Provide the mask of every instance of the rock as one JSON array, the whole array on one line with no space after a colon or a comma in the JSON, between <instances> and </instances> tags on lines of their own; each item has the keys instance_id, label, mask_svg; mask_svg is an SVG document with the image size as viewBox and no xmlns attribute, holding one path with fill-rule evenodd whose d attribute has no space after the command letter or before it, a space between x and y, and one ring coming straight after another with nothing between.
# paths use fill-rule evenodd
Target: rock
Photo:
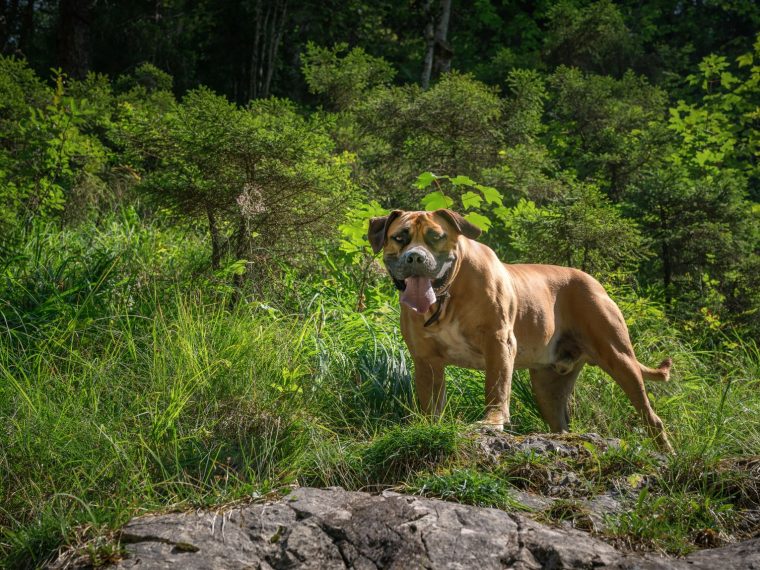
<instances>
[{"instance_id":1,"label":"rock","mask_svg":"<svg viewBox=\"0 0 760 570\"><path fill-rule=\"evenodd\" d=\"M715 550L698 552L683 560L623 553L604 542L580 531L552 528L531 520L522 515L388 492L378 495L333 489L300 488L275 503L238 506L223 512L204 511L146 516L132 520L121 530L121 541L126 553L125 558L117 563L117 568L227 568L278 569L343 568L364 569L387 568L428 568L432 569L499 568L529 569L548 568L682 569L735 568L760 568L760 539Z\"/></svg>"},{"instance_id":2,"label":"rock","mask_svg":"<svg viewBox=\"0 0 760 570\"><path fill-rule=\"evenodd\" d=\"M485 456L497 461L502 456L506 454L511 455L516 453L531 454L538 456L552 454L558 457L571 458L590 455L588 445L599 452L621 447L621 440L614 438L604 438L594 433L578 434L536 434L525 436L513 436L509 434L495 431L484 428L477 439L480 450Z\"/></svg>"}]
</instances>

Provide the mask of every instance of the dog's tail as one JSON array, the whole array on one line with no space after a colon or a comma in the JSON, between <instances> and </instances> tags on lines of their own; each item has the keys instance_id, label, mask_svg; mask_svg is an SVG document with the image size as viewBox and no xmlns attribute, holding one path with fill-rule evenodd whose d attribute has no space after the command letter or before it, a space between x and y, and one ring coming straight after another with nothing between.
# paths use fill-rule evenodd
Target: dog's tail
<instances>
[{"instance_id":1,"label":"dog's tail","mask_svg":"<svg viewBox=\"0 0 760 570\"><path fill-rule=\"evenodd\" d=\"M648 380L661 381L667 382L670 378L670 370L672 366L672 358L667 358L662 361L656 369L647 367L639 363L640 369L644 378Z\"/></svg>"}]
</instances>

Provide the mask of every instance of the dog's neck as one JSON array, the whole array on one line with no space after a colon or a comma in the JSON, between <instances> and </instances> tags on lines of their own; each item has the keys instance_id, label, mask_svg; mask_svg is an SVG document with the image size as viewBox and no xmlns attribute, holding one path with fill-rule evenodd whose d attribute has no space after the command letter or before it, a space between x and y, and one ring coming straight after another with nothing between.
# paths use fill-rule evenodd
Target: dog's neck
<instances>
[{"instance_id":1,"label":"dog's neck","mask_svg":"<svg viewBox=\"0 0 760 570\"><path fill-rule=\"evenodd\" d=\"M434 313L426 321L423 326L428 327L436 323L442 315L451 295L450 291L462 267L462 262L466 255L470 240L462 236L459 240L456 258L452 266L440 279L442 282L437 288L434 283L433 289L436 296L436 307Z\"/></svg>"}]
</instances>

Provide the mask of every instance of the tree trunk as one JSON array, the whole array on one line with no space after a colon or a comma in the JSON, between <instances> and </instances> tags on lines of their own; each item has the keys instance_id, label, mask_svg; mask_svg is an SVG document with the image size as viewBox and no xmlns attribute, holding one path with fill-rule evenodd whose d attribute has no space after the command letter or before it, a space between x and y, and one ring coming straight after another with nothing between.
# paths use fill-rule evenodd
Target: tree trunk
<instances>
[{"instance_id":1,"label":"tree trunk","mask_svg":"<svg viewBox=\"0 0 760 570\"><path fill-rule=\"evenodd\" d=\"M447 40L449 26L451 7L451 0L441 0L440 7L439 16L435 32L435 57L434 57L432 74L434 78L442 74L450 71L453 52Z\"/></svg>"},{"instance_id":2,"label":"tree trunk","mask_svg":"<svg viewBox=\"0 0 760 570\"><path fill-rule=\"evenodd\" d=\"M213 270L218 270L220 266L222 252L221 251L222 247L221 238L215 214L211 206L206 205L206 211L209 225L209 229L212 245L212 250L211 265Z\"/></svg>"},{"instance_id":3,"label":"tree trunk","mask_svg":"<svg viewBox=\"0 0 760 570\"><path fill-rule=\"evenodd\" d=\"M92 5L92 0L60 0L58 14L57 42L58 52L58 64L69 76L78 79L83 79L87 74L90 68L90 13Z\"/></svg>"},{"instance_id":4,"label":"tree trunk","mask_svg":"<svg viewBox=\"0 0 760 570\"><path fill-rule=\"evenodd\" d=\"M27 57L29 54L35 29L34 12L34 0L28 0L26 5L24 8L23 13L19 13L20 22L18 46L18 50L22 56Z\"/></svg>"},{"instance_id":5,"label":"tree trunk","mask_svg":"<svg viewBox=\"0 0 760 570\"><path fill-rule=\"evenodd\" d=\"M235 249L236 261L240 260L245 258L248 252L248 225L246 220L242 215L240 218L235 236ZM241 290L245 282L247 270L242 273L234 275L233 280L234 284L238 290Z\"/></svg>"},{"instance_id":6,"label":"tree trunk","mask_svg":"<svg viewBox=\"0 0 760 570\"><path fill-rule=\"evenodd\" d=\"M453 52L447 40L451 9L451 0L440 0L436 4L435 0L427 0L424 8L427 19L424 35L426 46L421 83L424 90L428 88L431 80L446 72L450 71Z\"/></svg>"},{"instance_id":7,"label":"tree trunk","mask_svg":"<svg viewBox=\"0 0 760 570\"><path fill-rule=\"evenodd\" d=\"M422 89L428 89L432 72L435 47L435 13L433 8L434 4L434 0L428 0L425 5L425 13L427 17L427 22L425 27L424 36L426 44L426 50L423 62L423 70L421 80Z\"/></svg>"},{"instance_id":8,"label":"tree trunk","mask_svg":"<svg viewBox=\"0 0 760 570\"><path fill-rule=\"evenodd\" d=\"M9 7L7 0L0 0L0 53L6 53L6 50L9 43L12 17L13 1Z\"/></svg>"},{"instance_id":9,"label":"tree trunk","mask_svg":"<svg viewBox=\"0 0 760 570\"><path fill-rule=\"evenodd\" d=\"M255 19L249 76L249 99L264 98L270 96L272 78L276 64L277 52L285 29L287 9L287 0L257 0L254 15Z\"/></svg>"},{"instance_id":10,"label":"tree trunk","mask_svg":"<svg viewBox=\"0 0 760 570\"><path fill-rule=\"evenodd\" d=\"M277 52L284 28L287 8L287 3L283 1L279 21L276 17L276 13L272 20L272 32L270 38L270 43L268 52L267 69L262 91L262 97L265 98L269 97L272 77L274 71Z\"/></svg>"}]
</instances>

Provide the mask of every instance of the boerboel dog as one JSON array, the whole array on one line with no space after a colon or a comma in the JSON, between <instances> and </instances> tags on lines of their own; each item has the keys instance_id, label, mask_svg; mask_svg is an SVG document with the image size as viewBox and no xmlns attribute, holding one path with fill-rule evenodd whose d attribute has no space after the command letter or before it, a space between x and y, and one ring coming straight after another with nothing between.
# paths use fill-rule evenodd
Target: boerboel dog
<instances>
[{"instance_id":1,"label":"boerboel dog","mask_svg":"<svg viewBox=\"0 0 760 570\"><path fill-rule=\"evenodd\" d=\"M476 241L482 231L451 210L443 209L432 212L394 210L387 216L370 219L368 237L375 254L383 249L383 260L401 296L401 331L415 363L415 388L422 410L429 414L439 415L446 402L444 371L446 364L485 371L486 414L483 423L501 430L510 420L509 404L513 369L529 368L532 387L540 412L553 432L566 432L569 424L568 401L584 363L598 365L614 379L643 418L656 441L663 449L672 450L661 420L654 412L646 394L643 379L668 381L672 360L666 359L654 370L637 362L622 313L595 278L579 270L559 266L502 263L491 248Z\"/></svg>"}]
</instances>

